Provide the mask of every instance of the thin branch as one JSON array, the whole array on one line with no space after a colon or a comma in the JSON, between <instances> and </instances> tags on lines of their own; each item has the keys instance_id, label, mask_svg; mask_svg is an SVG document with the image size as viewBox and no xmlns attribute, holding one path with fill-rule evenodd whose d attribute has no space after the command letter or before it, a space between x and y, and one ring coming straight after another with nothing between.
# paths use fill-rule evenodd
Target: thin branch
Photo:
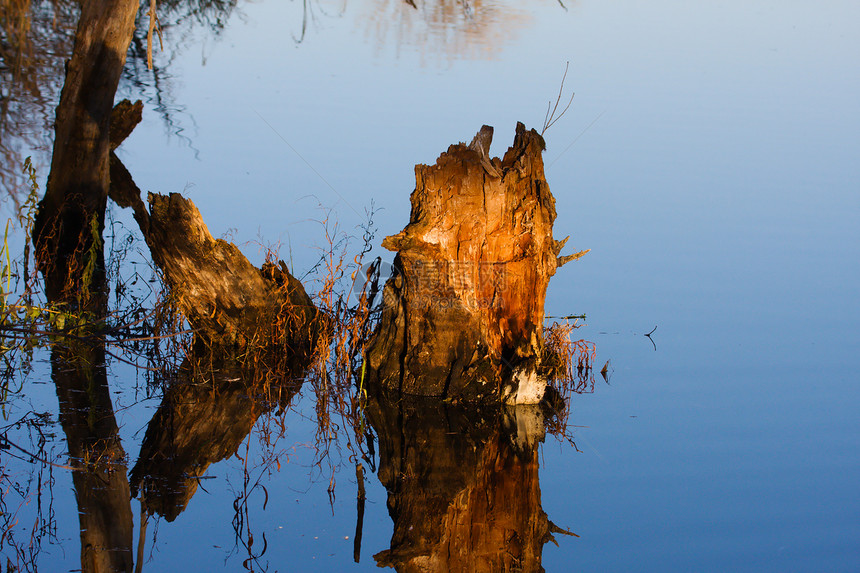
<instances>
[{"instance_id":1,"label":"thin branch","mask_svg":"<svg viewBox=\"0 0 860 573\"><path fill-rule=\"evenodd\" d=\"M105 353L115 359L128 365L144 370L151 372L160 372L162 369L149 367L139 365L132 361L124 358L115 353L110 351L105 348Z\"/></svg>"},{"instance_id":2,"label":"thin branch","mask_svg":"<svg viewBox=\"0 0 860 573\"><path fill-rule=\"evenodd\" d=\"M575 92L573 92L567 104L561 112L560 114L556 115L563 93L564 85L569 67L569 60L566 65L556 102L554 106L552 106L552 101L548 102L548 107L543 128L541 132L541 136L555 123L565 114L571 105L575 95Z\"/></svg>"},{"instance_id":3,"label":"thin branch","mask_svg":"<svg viewBox=\"0 0 860 573\"><path fill-rule=\"evenodd\" d=\"M84 468L78 468L66 465L57 464L32 453L4 437L3 444L14 448L27 455L33 460L37 461L43 464L62 469L74 471L82 471ZM8 454L19 459L24 459L10 453Z\"/></svg>"},{"instance_id":4,"label":"thin branch","mask_svg":"<svg viewBox=\"0 0 860 573\"><path fill-rule=\"evenodd\" d=\"M651 339L651 334L652 334L656 331L657 327L656 324L653 330L644 335L651 341L655 351L657 350L656 345L656 344L652 338Z\"/></svg>"}]
</instances>

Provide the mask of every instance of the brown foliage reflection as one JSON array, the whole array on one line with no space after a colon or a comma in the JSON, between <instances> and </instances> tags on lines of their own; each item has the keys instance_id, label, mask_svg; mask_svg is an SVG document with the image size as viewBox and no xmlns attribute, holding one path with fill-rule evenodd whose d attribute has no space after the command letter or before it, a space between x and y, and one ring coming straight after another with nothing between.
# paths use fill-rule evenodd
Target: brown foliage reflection
<instances>
[{"instance_id":1,"label":"brown foliage reflection","mask_svg":"<svg viewBox=\"0 0 860 573\"><path fill-rule=\"evenodd\" d=\"M26 181L21 169L25 156L40 150L44 152L50 149L56 101L64 79L63 63L71 54L75 28L79 11L78 3L71 0L0 0L0 200L11 198L16 204L26 188Z\"/></svg>"},{"instance_id":2,"label":"brown foliage reflection","mask_svg":"<svg viewBox=\"0 0 860 573\"><path fill-rule=\"evenodd\" d=\"M522 29L530 26L531 14L516 3L490 0L376 0L368 3L364 13L360 17L364 23L367 35L375 40L380 50L393 45L398 51L403 47L417 48L426 60L441 59L490 59Z\"/></svg>"},{"instance_id":3,"label":"brown foliage reflection","mask_svg":"<svg viewBox=\"0 0 860 573\"><path fill-rule=\"evenodd\" d=\"M64 63L71 55L81 3L74 0L0 0L0 201L11 200L17 207L26 189L26 180L21 171L25 156L33 156L38 172L44 172L53 139L54 114L64 79ZM237 7L237 0L163 0L158 2L158 15L166 37L165 51L156 51L156 62L152 71L146 68L146 24L138 21L131 42L120 91L137 94L153 107L170 133L190 144L179 117L185 109L172 98L173 80L167 69L176 50L189 43L194 31L203 28L217 37ZM137 18L145 18L145 9Z\"/></svg>"}]
</instances>

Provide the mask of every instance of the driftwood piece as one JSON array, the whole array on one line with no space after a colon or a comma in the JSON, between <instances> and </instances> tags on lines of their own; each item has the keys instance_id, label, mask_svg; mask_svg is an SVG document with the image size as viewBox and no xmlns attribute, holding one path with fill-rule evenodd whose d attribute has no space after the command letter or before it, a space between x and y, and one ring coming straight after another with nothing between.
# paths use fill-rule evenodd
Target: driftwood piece
<instances>
[{"instance_id":1,"label":"driftwood piece","mask_svg":"<svg viewBox=\"0 0 860 573\"><path fill-rule=\"evenodd\" d=\"M554 241L555 200L544 177L542 154L545 145L542 136L518 123L514 143L502 159L488 157L493 128L484 125L470 145L453 145L432 165L417 165L410 221L404 230L383 240L383 246L397 253L394 265L398 272L385 284L383 316L366 357L371 371L381 386L408 394L467 400L502 400L509 403L536 403L542 399L547 383L539 375L546 288L557 268L572 257L558 257L565 241Z\"/></svg>"},{"instance_id":2,"label":"driftwood piece","mask_svg":"<svg viewBox=\"0 0 860 573\"><path fill-rule=\"evenodd\" d=\"M379 478L388 493L387 504L393 527L390 548L374 556L379 566L393 567L399 572L447 571L461 573L486 573L502 571L541 572L542 547L557 530L542 508L539 481L539 445L545 436L541 406L525 405L476 409L425 398L405 398L401 400L371 399L368 403L368 418L379 438Z\"/></svg>"}]
</instances>

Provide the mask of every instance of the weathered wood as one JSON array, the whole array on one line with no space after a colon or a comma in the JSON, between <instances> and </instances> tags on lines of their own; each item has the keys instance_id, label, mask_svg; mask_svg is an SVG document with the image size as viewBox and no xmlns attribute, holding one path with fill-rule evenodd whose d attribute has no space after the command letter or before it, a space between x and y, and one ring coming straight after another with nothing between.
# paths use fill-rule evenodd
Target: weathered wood
<instances>
[{"instance_id":1,"label":"weathered wood","mask_svg":"<svg viewBox=\"0 0 860 573\"><path fill-rule=\"evenodd\" d=\"M502 160L488 156L493 129L485 125L470 145L453 145L432 165L417 165L410 221L404 230L383 240L383 246L398 253L393 264L399 272L388 281L384 290L385 308L367 356L369 367L382 386L409 394L468 400L502 400L509 403L536 403L542 398L547 383L539 375L545 296L549 280L565 260L558 257L564 241L555 241L551 232L556 215L554 199L545 180L541 154L545 144L540 134L518 123L514 143Z\"/></svg>"},{"instance_id":2,"label":"weathered wood","mask_svg":"<svg viewBox=\"0 0 860 573\"><path fill-rule=\"evenodd\" d=\"M99 290L104 263L100 246L109 182L110 120L115 94L133 32L135 16L139 8L138 0L85 0L82 4L73 53L68 65L56 117L54 150L45 195L41 202L34 226L34 240L39 267L45 278L46 292L50 300L67 300L71 302L84 302L90 290ZM89 267L93 272L88 274L83 271Z\"/></svg>"},{"instance_id":3,"label":"weathered wood","mask_svg":"<svg viewBox=\"0 0 860 573\"><path fill-rule=\"evenodd\" d=\"M262 270L254 267L233 243L213 238L194 203L178 194L162 195L149 193L148 200L150 206L149 227L144 233L154 261L162 271L176 302L193 327L208 340L223 345L277 345L287 352L308 353L314 345L319 326L317 311L301 283L290 274L283 262L265 265Z\"/></svg>"}]
</instances>

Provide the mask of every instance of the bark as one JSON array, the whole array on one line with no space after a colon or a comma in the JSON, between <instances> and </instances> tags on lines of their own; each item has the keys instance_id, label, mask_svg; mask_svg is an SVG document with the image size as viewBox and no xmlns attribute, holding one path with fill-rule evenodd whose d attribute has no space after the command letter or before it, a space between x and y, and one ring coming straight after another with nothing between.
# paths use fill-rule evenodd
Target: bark
<instances>
[{"instance_id":1,"label":"bark","mask_svg":"<svg viewBox=\"0 0 860 573\"><path fill-rule=\"evenodd\" d=\"M470 145L453 145L432 165L417 165L410 221L403 231L382 241L384 247L397 252L394 265L399 272L385 284L383 314L367 355L369 367L380 385L408 394L463 400L502 400L509 403L535 403L541 400L547 383L539 375L546 288L559 266L585 253L558 257L565 241L554 241L555 200L544 177L542 154L545 143L539 134L518 123L514 143L501 160L488 155L493 129L485 125Z\"/></svg>"},{"instance_id":2,"label":"bark","mask_svg":"<svg viewBox=\"0 0 860 573\"><path fill-rule=\"evenodd\" d=\"M110 121L115 94L133 32L135 16L139 7L138 0L85 0L82 5L72 56L67 65L66 77L56 114L54 151L45 195L40 204L34 227L34 239L39 267L45 278L47 295L51 301L64 300L81 303L92 289L91 280L97 287L104 267L101 240L109 182ZM84 273L88 266L94 269L95 275Z\"/></svg>"},{"instance_id":3,"label":"bark","mask_svg":"<svg viewBox=\"0 0 860 573\"><path fill-rule=\"evenodd\" d=\"M319 324L317 310L300 282L291 275L282 261L278 265L268 264L261 269L255 268L233 244L212 237L193 203L178 194L160 195L149 193L149 226L144 234L155 262L162 271L176 302L193 327L209 343L244 346L250 344L266 346L273 342L283 350L301 354L308 354L313 348Z\"/></svg>"},{"instance_id":4,"label":"bark","mask_svg":"<svg viewBox=\"0 0 860 573\"><path fill-rule=\"evenodd\" d=\"M375 555L378 565L392 567L403 573L445 571L471 573L518 571L541 572L542 548L556 529L541 507L538 454L544 436L542 413L539 406L508 406L502 412L496 407L476 409L447 405L431 399L406 398L400 401L370 400L368 408L369 420L378 434L380 458L379 477L388 493L388 509L394 525L390 548Z\"/></svg>"}]
</instances>

